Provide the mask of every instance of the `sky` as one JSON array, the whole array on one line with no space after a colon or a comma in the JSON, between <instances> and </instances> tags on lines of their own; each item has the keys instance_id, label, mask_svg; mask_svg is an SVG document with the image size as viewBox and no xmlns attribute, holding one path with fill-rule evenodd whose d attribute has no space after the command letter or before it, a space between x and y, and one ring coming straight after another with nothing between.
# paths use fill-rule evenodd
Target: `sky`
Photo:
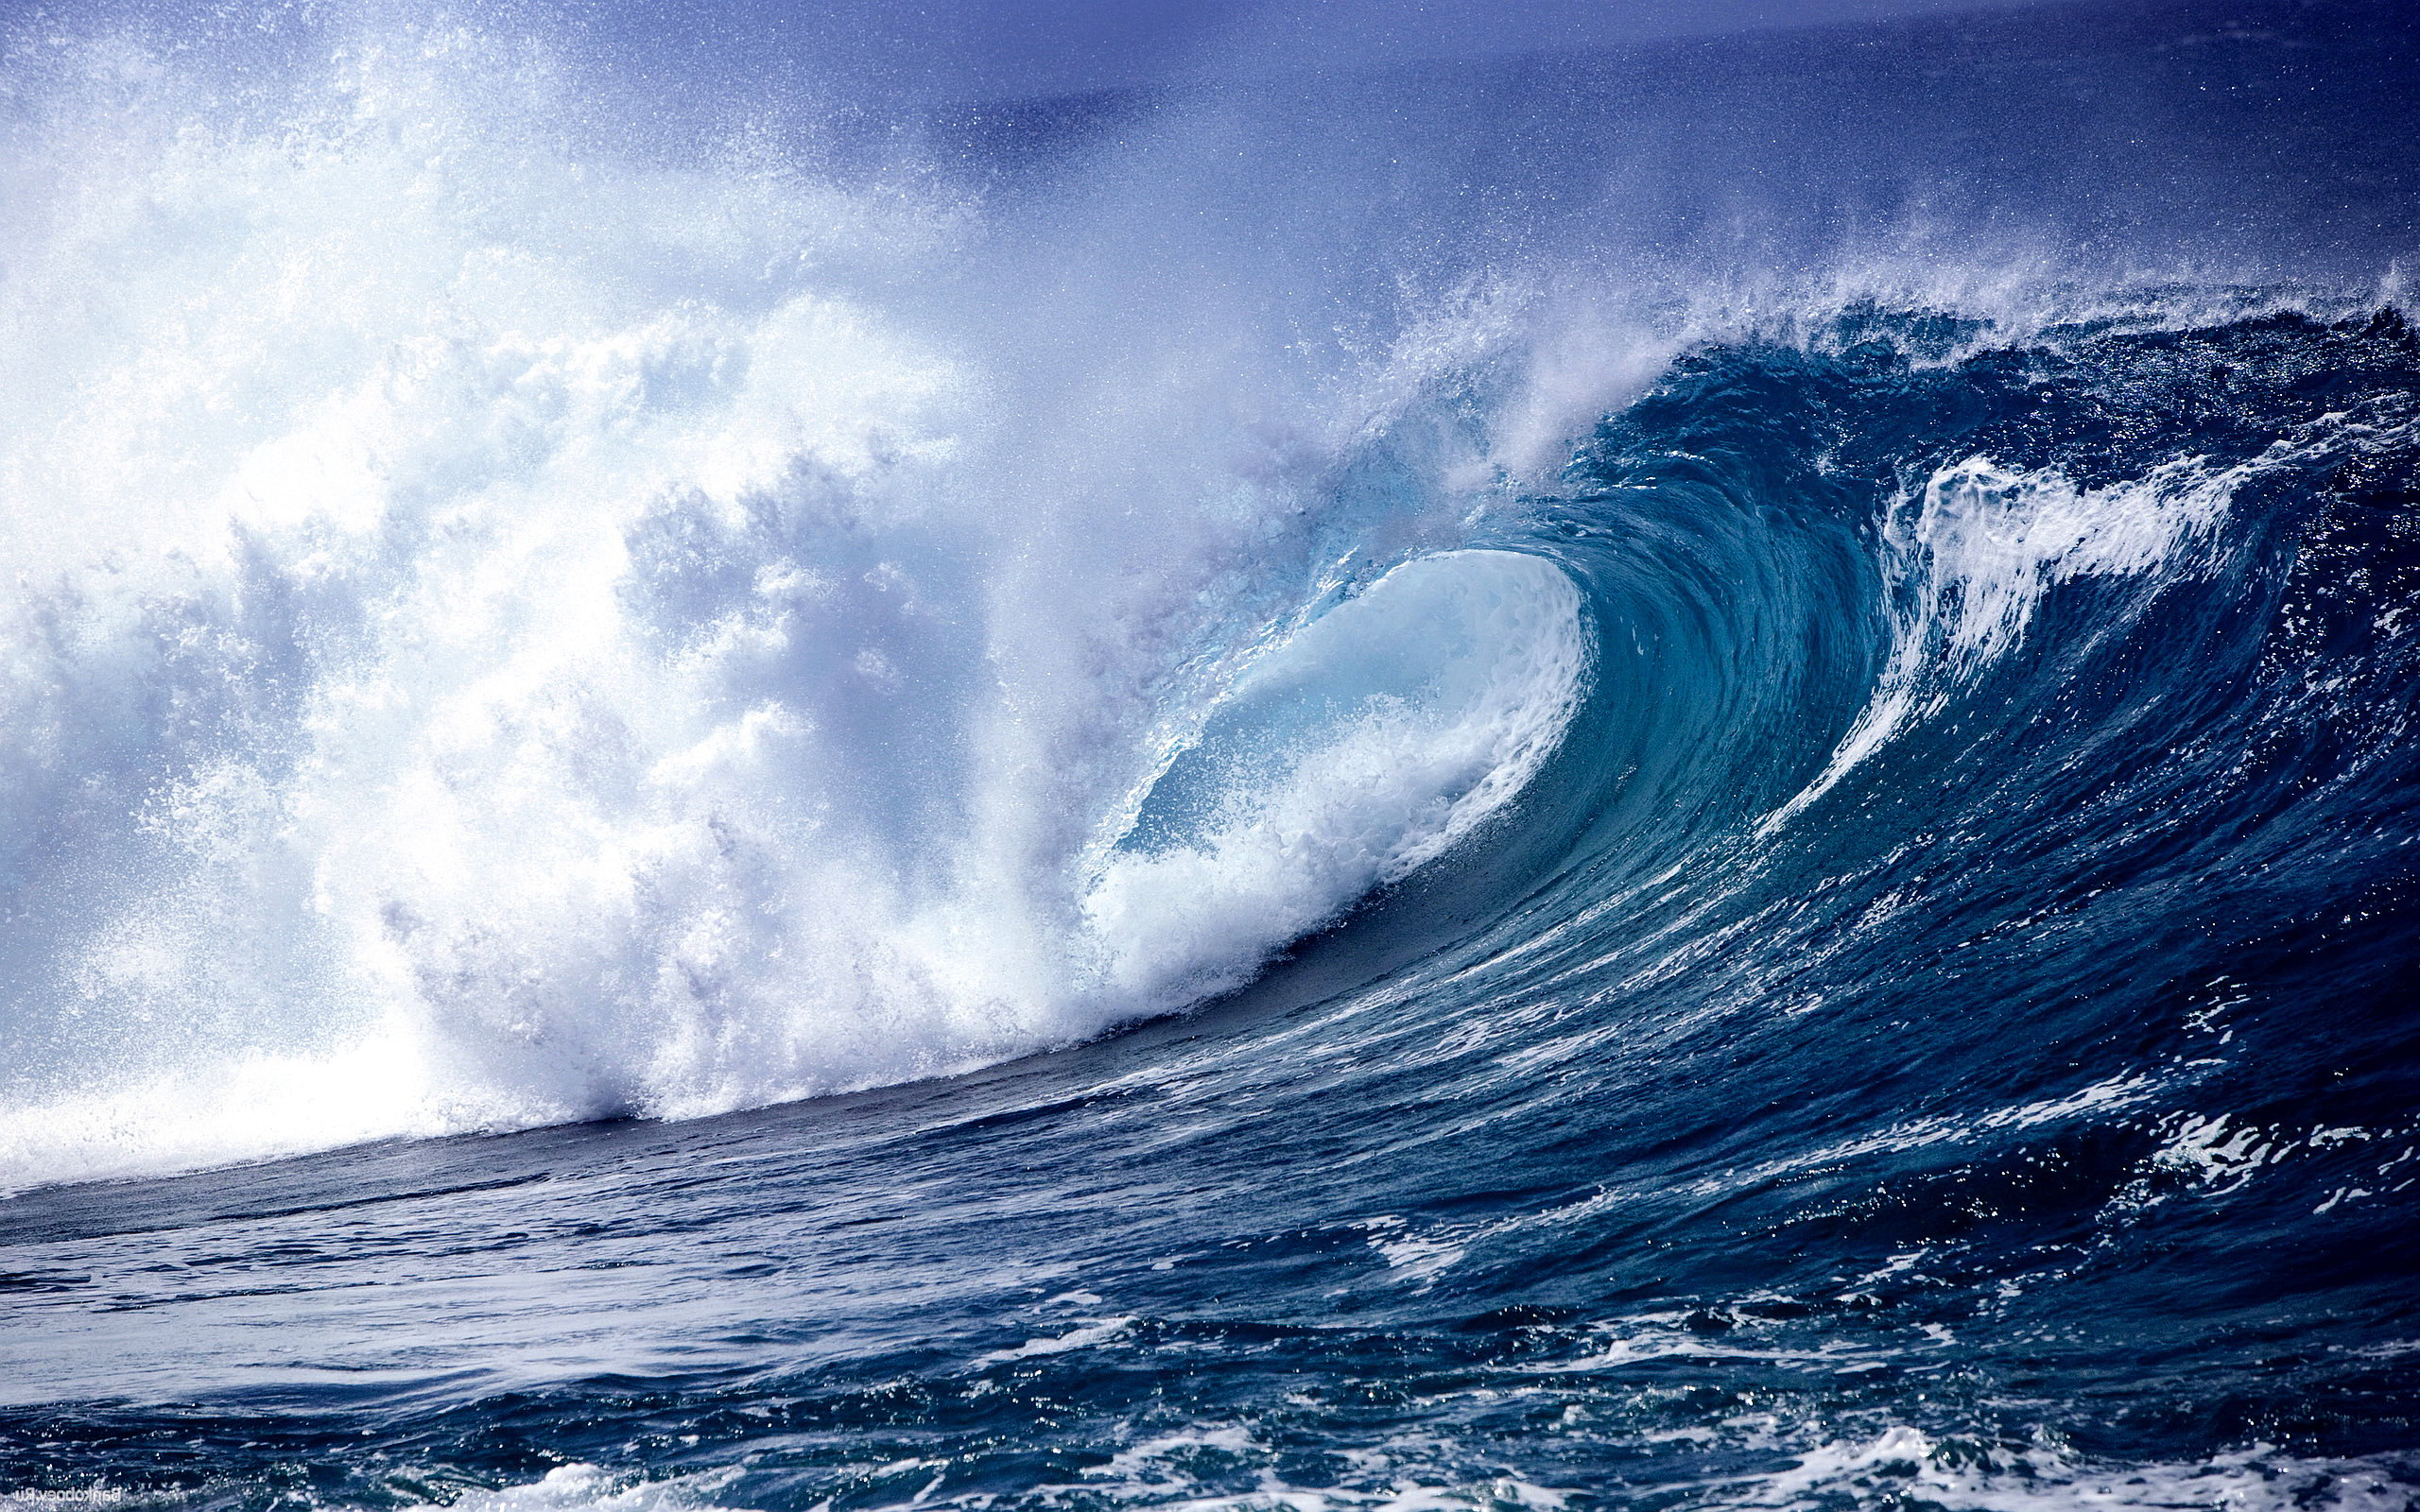
<instances>
[{"instance_id":1,"label":"sky","mask_svg":"<svg viewBox=\"0 0 2420 1512\"><path fill-rule=\"evenodd\" d=\"M2037 0L566 0L591 23L656 47L672 41L761 60L782 60L855 78L881 77L900 94L938 102L1055 94L1139 85L1197 73L1262 72L1616 45L1656 39L2012 7Z\"/></svg>"}]
</instances>

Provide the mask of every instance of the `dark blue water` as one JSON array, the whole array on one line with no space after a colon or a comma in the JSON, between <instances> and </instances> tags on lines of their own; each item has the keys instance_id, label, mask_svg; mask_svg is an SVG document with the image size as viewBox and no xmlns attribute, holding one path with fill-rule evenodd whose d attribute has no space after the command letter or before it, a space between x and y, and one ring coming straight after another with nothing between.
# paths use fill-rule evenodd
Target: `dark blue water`
<instances>
[{"instance_id":1,"label":"dark blue water","mask_svg":"<svg viewBox=\"0 0 2420 1512\"><path fill-rule=\"evenodd\" d=\"M1545 298L1511 325L1574 384L1548 462L1474 477L1456 438L1531 395L1492 346L1419 369L1383 426L1253 437L1250 466L1184 507L1086 505L1068 479L1106 453L968 441L1047 474L1064 527L978 550L965 517L879 513L838 449L724 508L706 463L624 521L578 490L636 466L645 406L556 422L513 408L543 362L462 411L519 425L493 455L462 442L439 466L378 431L369 471L396 479L358 548L340 510L304 548L265 504L224 609L202 588L146 589L115 621L105 593L12 536L51 640L13 643L18 668L64 667L49 732L12 738L13 1180L0 1206L0 1500L9 1508L2197 1508L2408 1512L2420 1500L2420 339L2385 284L2345 278L2413 199L2353 166L2404 174L2413 84L2393 12L2292 9L2242 35L2318 25L2390 91L2357 129L2343 94L2293 116L2309 202L2340 201L2360 234L2317 232L2299 278L1814 295L1674 325L1588 326ZM932 851L1075 795L1129 793L1045 919L1104 932L1109 987L1068 988L1053 1017L986 1020L929 982L1027 936L951 936L914 973L820 927L876 872L779 868L778 846L853 842L835 814L907 815L852 858ZM534 663L476 656L431 629L384 653L375 626L491 600L398 562L488 541L480 509L549 521L556 489L628 544L597 601L692 668L753 625L793 645L721 683L607 682L594 620ZM290 1051L342 1050L349 977L297 967L263 1005L183 960L222 961L209 931L177 935L188 907L230 936L337 940L361 876L417 1014L317 1102L281 1079ZM1586 672L1530 765L1529 747L1463 737L1465 685L1521 673L1494 635L1547 644L1560 621L1509 576L1412 601L1405 560L1481 550L1545 558L1576 587ZM644 794L713 765L654 753L647 709L670 696L865 736L689 811ZM638 903L602 886L539 912L569 826L695 816L730 871L667 845ZM1159 118L1149 101L1019 161L984 257L1030 270L1039 227L1082 222L1049 154ZM901 611L880 651L746 618L782 568L847 588L831 625L873 625L904 581L954 610ZM1104 384L1023 379L980 390L1017 428L1052 404L1124 444L1114 391L1148 369L1207 416L1234 402L1156 369L1122 367ZM1103 900L1137 857L1194 857L1168 914L1198 932L1115 936ZM692 263L640 259L634 309L770 307L691 246ZM587 571L577 529L480 546L504 603ZM1955 34L2011 67L2085 69L2074 21ZM681 889L723 888L758 957L804 961L752 998L748 951L700 946ZM1081 634L1046 656L964 606L1042 593ZM439 688L415 755L328 735ZM1119 162L1097 207L1170 194L1165 141ZM992 275L937 267L902 307L965 309ZM1821 49L1937 56L1941 30L1838 34ZM651 356L683 415L709 411L726 379ZM811 777L822 830L749 825ZM969 730L1033 735L1039 765L988 766ZM209 838L174 869L134 837L182 824ZM2312 32L2245 76L2305 85ZM1240 677L1201 672L1234 638L1276 646ZM532 663L544 694L459 734ZM1034 369L1063 375L1083 333L1036 336ZM1016 692L1022 725L984 724L987 678ZM1166 759L1141 768L1098 753L1156 730ZM1219 300L1170 318L1208 352ZM508 615L477 622L512 645L558 645ZM1786 71L1787 41L1758 42L1737 67ZM146 936L101 908L141 905L170 921ZM94 371L156 372L101 342Z\"/></svg>"}]
</instances>

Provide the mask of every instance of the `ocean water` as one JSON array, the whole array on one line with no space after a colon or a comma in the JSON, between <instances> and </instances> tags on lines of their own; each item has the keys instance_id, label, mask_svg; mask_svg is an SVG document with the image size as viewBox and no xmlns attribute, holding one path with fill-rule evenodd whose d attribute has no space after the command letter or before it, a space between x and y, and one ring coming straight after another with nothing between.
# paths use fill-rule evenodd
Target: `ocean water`
<instances>
[{"instance_id":1,"label":"ocean water","mask_svg":"<svg viewBox=\"0 0 2420 1512\"><path fill-rule=\"evenodd\" d=\"M219 5L12 17L0 88L0 1507L660 1512L1164 1507L2410 1512L2420 1500L2420 26L2395 4L2071 6L1461 62L1289 71L1251 47L1116 93L942 106L886 97L883 79L547 9Z\"/></svg>"}]
</instances>

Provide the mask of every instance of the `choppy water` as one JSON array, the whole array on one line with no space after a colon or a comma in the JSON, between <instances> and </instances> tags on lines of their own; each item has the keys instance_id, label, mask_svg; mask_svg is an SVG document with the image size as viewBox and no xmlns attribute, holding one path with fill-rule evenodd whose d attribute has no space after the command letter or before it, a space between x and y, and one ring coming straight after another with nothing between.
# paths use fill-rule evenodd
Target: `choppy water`
<instances>
[{"instance_id":1,"label":"choppy water","mask_svg":"<svg viewBox=\"0 0 2420 1512\"><path fill-rule=\"evenodd\" d=\"M20 25L9 67L0 392L0 1499L9 1506L617 1508L1693 1506L2408 1508L2420 1497L2412 859L2420 561L2420 352L2394 258L2411 248L2420 48L2394 8L2077 10L991 108L905 122L734 78L653 77L569 21L251 11Z\"/></svg>"}]
</instances>

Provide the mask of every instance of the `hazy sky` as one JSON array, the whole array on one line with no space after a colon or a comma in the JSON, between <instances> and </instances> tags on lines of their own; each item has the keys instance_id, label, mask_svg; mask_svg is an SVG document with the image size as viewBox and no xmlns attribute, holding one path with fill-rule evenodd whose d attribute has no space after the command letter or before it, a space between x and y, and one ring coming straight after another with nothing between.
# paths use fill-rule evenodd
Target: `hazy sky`
<instances>
[{"instance_id":1,"label":"hazy sky","mask_svg":"<svg viewBox=\"0 0 2420 1512\"><path fill-rule=\"evenodd\" d=\"M599 26L648 46L697 46L730 55L824 66L852 77L881 76L905 94L938 99L1050 94L1142 83L1175 73L1345 65L1612 44L1657 38L2008 7L2027 0L567 0Z\"/></svg>"}]
</instances>

